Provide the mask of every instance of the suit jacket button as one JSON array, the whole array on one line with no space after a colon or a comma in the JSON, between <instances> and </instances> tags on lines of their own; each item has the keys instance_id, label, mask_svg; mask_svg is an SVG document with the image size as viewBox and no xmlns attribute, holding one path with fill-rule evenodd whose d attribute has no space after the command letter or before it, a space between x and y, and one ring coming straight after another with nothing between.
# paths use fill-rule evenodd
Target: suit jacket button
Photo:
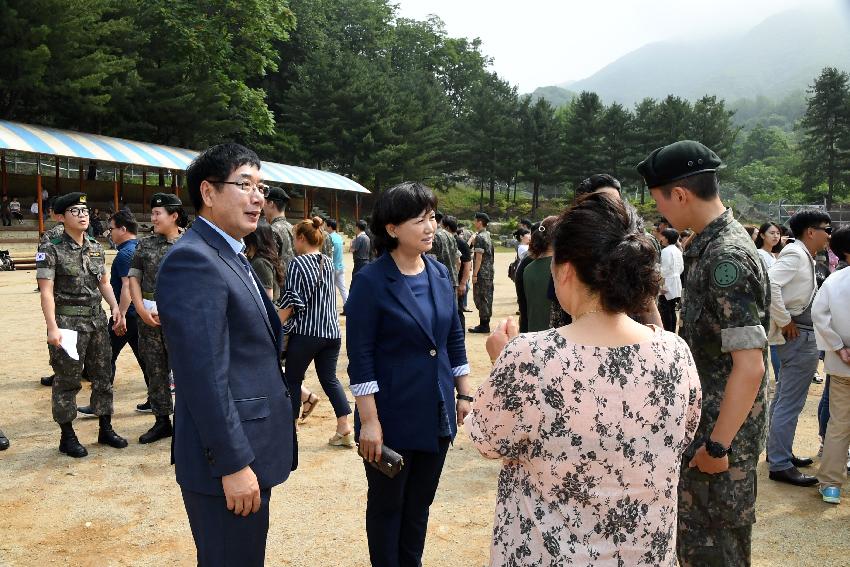
<instances>
[{"instance_id":1,"label":"suit jacket button","mask_svg":"<svg viewBox=\"0 0 850 567\"><path fill-rule=\"evenodd\" d=\"M431 357L435 357L437 355L437 351L433 349L429 351L429 353Z\"/></svg>"}]
</instances>

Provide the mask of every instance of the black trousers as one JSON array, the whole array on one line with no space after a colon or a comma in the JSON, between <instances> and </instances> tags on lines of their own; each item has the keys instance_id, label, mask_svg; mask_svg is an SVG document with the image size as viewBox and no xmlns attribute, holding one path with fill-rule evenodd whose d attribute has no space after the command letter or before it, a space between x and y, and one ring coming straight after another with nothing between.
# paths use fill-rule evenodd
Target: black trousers
<instances>
[{"instance_id":1,"label":"black trousers","mask_svg":"<svg viewBox=\"0 0 850 567\"><path fill-rule=\"evenodd\" d=\"M659 311L664 329L670 332L676 332L676 325L677 321L676 314L676 307L679 302L679 297L668 301L663 295L659 297Z\"/></svg>"},{"instance_id":2,"label":"black trousers","mask_svg":"<svg viewBox=\"0 0 850 567\"><path fill-rule=\"evenodd\" d=\"M464 296L457 297L457 310L459 315L461 328L464 329L466 328L465 320L464 305L464 299L465 293Z\"/></svg>"},{"instance_id":3,"label":"black trousers","mask_svg":"<svg viewBox=\"0 0 850 567\"><path fill-rule=\"evenodd\" d=\"M438 453L407 450L398 450L404 460L404 466L395 478L390 479L364 462L368 486L366 517L366 531L372 567L420 567L426 536L429 510L434 498L450 442L450 438L440 438Z\"/></svg>"},{"instance_id":4,"label":"black trousers","mask_svg":"<svg viewBox=\"0 0 850 567\"><path fill-rule=\"evenodd\" d=\"M341 345L341 339L330 339L292 334L288 343L285 367L285 376L291 395L294 417L300 416L301 402L300 389L307 369L313 361L321 385L333 408L337 418L353 413L344 389L336 375L337 363Z\"/></svg>"},{"instance_id":5,"label":"black trousers","mask_svg":"<svg viewBox=\"0 0 850 567\"><path fill-rule=\"evenodd\" d=\"M226 507L226 500L224 496L212 496L181 489L184 503L197 551L197 567L262 567L264 563L267 537L269 525L269 504L272 488L261 490L261 506L258 512L250 514L246 517L236 515Z\"/></svg>"},{"instance_id":6,"label":"black trousers","mask_svg":"<svg viewBox=\"0 0 850 567\"><path fill-rule=\"evenodd\" d=\"M127 330L123 336L116 335L112 329L114 322L110 317L109 324L109 332L112 351L111 368L112 366L112 382L114 382L116 371L116 361L121 351L125 345L129 345L142 371L146 385L149 381L143 360L140 355L138 344L138 329L139 319L137 314L128 315L126 318Z\"/></svg>"}]
</instances>

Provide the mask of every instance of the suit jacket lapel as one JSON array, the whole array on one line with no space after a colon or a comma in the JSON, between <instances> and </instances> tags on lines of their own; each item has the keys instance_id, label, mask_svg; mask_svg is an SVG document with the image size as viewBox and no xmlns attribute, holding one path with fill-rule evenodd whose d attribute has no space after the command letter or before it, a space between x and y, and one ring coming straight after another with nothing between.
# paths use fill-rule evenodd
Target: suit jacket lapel
<instances>
[{"instance_id":1,"label":"suit jacket lapel","mask_svg":"<svg viewBox=\"0 0 850 567\"><path fill-rule=\"evenodd\" d=\"M384 254L384 264L388 290L408 313L413 317L423 332L433 345L437 345L433 333L433 329L429 328L426 318L403 276L398 269L392 257L388 254Z\"/></svg>"},{"instance_id":2,"label":"suit jacket lapel","mask_svg":"<svg viewBox=\"0 0 850 567\"><path fill-rule=\"evenodd\" d=\"M214 231L203 221L197 221L192 224L191 229L196 230L204 239L209 244L218 251L219 256L235 273L246 287L262 317L274 343L277 345L278 340L272 327L269 314L266 306L260 297L257 292L259 285L255 288L244 268L231 247ZM256 275L252 270L254 281L259 281Z\"/></svg>"}]
</instances>

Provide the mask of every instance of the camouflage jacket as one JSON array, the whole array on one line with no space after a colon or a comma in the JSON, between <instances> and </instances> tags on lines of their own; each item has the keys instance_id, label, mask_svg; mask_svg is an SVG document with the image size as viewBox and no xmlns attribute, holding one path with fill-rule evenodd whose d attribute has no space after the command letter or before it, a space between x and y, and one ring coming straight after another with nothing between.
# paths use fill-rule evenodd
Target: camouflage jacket
<instances>
[{"instance_id":1,"label":"camouflage jacket","mask_svg":"<svg viewBox=\"0 0 850 567\"><path fill-rule=\"evenodd\" d=\"M324 237L322 247L322 253L329 258L333 258L333 244L330 238L330 234L323 226L322 230Z\"/></svg>"},{"instance_id":2,"label":"camouflage jacket","mask_svg":"<svg viewBox=\"0 0 850 567\"><path fill-rule=\"evenodd\" d=\"M494 248L490 234L486 229L482 229L475 237L472 248L474 253L482 253L482 258L480 267L478 273L478 278L483 280L492 281L494 278Z\"/></svg>"},{"instance_id":3,"label":"camouflage jacket","mask_svg":"<svg viewBox=\"0 0 850 567\"><path fill-rule=\"evenodd\" d=\"M285 217L281 216L273 219L270 224L274 234L278 247L278 252L284 277L285 277L288 266L290 262L295 255L294 246L293 227Z\"/></svg>"},{"instance_id":4,"label":"camouflage jacket","mask_svg":"<svg viewBox=\"0 0 850 567\"><path fill-rule=\"evenodd\" d=\"M56 321L59 327L80 331L92 331L106 325L106 316L101 306L102 295L98 286L99 281L106 273L104 249L95 239L85 234L82 245L78 244L63 231L61 235L41 244L36 255L37 279L53 280L53 295L56 306L72 306L95 307L94 316L85 316L56 314Z\"/></svg>"},{"instance_id":5,"label":"camouflage jacket","mask_svg":"<svg viewBox=\"0 0 850 567\"><path fill-rule=\"evenodd\" d=\"M64 234L64 225L61 221L54 226L43 233L39 240L39 244L43 244L53 239L60 237Z\"/></svg>"},{"instance_id":6,"label":"camouflage jacket","mask_svg":"<svg viewBox=\"0 0 850 567\"><path fill-rule=\"evenodd\" d=\"M767 335L769 319L770 288L766 271L750 236L728 209L696 236L685 253L685 286L683 291L680 333L690 347L699 373L703 394L702 416L695 440L711 433L715 425L732 365L732 351L762 349L765 361L765 373L751 411L732 443L730 463L758 458L764 444L766 421Z\"/></svg>"},{"instance_id":7,"label":"camouflage jacket","mask_svg":"<svg viewBox=\"0 0 850 567\"><path fill-rule=\"evenodd\" d=\"M163 235L156 234L140 239L138 246L132 260L128 276L139 280L143 295L151 295L144 299L152 299L155 291L157 273L162 260L174 244L184 233L182 229L177 237L171 240L166 239Z\"/></svg>"},{"instance_id":8,"label":"camouflage jacket","mask_svg":"<svg viewBox=\"0 0 850 567\"><path fill-rule=\"evenodd\" d=\"M429 254L434 256L436 260L445 266L448 270L453 287L457 287L458 283L458 273L456 264L459 257L458 247L454 237L442 228L437 228L434 234L432 248Z\"/></svg>"}]
</instances>

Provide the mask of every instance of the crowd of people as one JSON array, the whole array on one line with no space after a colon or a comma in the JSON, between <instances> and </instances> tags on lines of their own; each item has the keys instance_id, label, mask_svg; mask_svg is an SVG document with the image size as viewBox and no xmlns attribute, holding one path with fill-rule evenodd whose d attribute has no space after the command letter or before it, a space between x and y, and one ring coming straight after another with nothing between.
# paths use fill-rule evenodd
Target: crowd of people
<instances>
[{"instance_id":1,"label":"crowd of people","mask_svg":"<svg viewBox=\"0 0 850 567\"><path fill-rule=\"evenodd\" d=\"M774 223L744 228L721 202L717 154L698 142L680 141L654 151L637 167L663 217L648 230L612 175L594 174L579 184L574 205L536 223L524 219L515 233L518 251L509 271L517 290L518 316L491 326L496 257L487 213L476 213L473 233L439 210L436 195L422 183L404 182L378 194L369 222L358 220L350 246L355 275L345 283L344 243L335 220L315 217L292 224L285 218L289 196L283 188L264 185L257 154L237 144L216 145L199 155L187 170L187 189L197 215L191 225L177 196L158 192L150 201L153 234L138 240L138 222L126 209L110 215L107 232L118 253L107 275L104 249L91 235L86 194L58 196L52 210L63 222L39 246L37 275L50 355L53 417L60 429L59 451L74 458L88 455L71 425L78 414L99 418L98 443L119 449L128 445L111 424L115 358L130 343L148 386L148 399L136 406L156 419L139 443L172 438L173 459L200 565L263 565L271 489L298 467L297 428L321 400L303 384L311 362L337 421L329 446L358 449L368 485L365 522L371 565L385 567L421 565L429 513L448 451L461 425L483 456L501 460L489 565L749 565L757 483L755 467L766 445L771 480L799 486L818 486L823 501L837 505L850 462L850 270L850 227L833 231L828 213L818 210L798 211L785 227ZM792 451L797 422L821 358L827 375L819 416L822 456L816 477L800 471L815 461ZM476 391L471 383L465 333L489 334L485 345L494 368ZM347 318L345 342L352 407L336 369L343 345L340 316ZM84 376L92 382L91 404L79 408L75 400ZM469 284L480 321L466 330ZM768 403L769 356L774 369L775 395Z\"/></svg>"}]
</instances>

